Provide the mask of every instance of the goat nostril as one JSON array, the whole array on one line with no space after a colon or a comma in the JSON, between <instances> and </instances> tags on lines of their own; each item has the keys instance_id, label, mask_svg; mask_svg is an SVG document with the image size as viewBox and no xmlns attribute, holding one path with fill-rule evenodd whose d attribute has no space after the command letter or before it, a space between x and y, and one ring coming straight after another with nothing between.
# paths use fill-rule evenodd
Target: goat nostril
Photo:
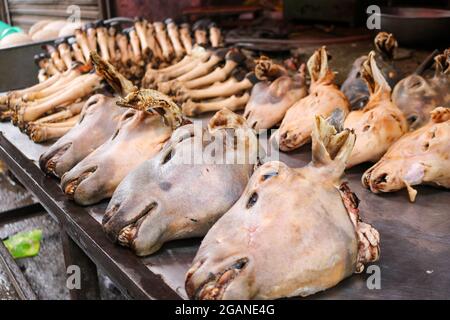
<instances>
[{"instance_id":1,"label":"goat nostril","mask_svg":"<svg viewBox=\"0 0 450 320\"><path fill-rule=\"evenodd\" d=\"M386 183L387 181L387 175L388 177L387 173L384 173L380 175L374 180L375 184L377 184Z\"/></svg>"},{"instance_id":2,"label":"goat nostril","mask_svg":"<svg viewBox=\"0 0 450 320\"><path fill-rule=\"evenodd\" d=\"M102 224L104 225L115 215L118 210L120 206L120 204L115 204L112 208L106 211L102 219Z\"/></svg>"},{"instance_id":3,"label":"goat nostril","mask_svg":"<svg viewBox=\"0 0 450 320\"><path fill-rule=\"evenodd\" d=\"M243 269L248 262L249 259L247 258L243 258L238 260L234 263L236 264L233 264L232 268L239 270Z\"/></svg>"}]
</instances>

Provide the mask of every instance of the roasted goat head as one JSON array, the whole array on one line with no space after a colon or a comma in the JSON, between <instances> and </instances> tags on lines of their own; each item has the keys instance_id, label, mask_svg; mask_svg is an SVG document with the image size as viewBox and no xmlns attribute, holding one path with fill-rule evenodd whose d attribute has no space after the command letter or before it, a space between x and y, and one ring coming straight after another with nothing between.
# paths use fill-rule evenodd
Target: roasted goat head
<instances>
[{"instance_id":1,"label":"roasted goat head","mask_svg":"<svg viewBox=\"0 0 450 320\"><path fill-rule=\"evenodd\" d=\"M251 127L257 130L262 129L269 129L280 123L288 109L296 102L307 95L307 91L305 79L304 63L294 75L290 75L286 69L269 59L265 58L258 60L255 69L255 75L263 81L254 85L251 92L250 99L245 108L244 116Z\"/></svg>"},{"instance_id":2,"label":"roasted goat head","mask_svg":"<svg viewBox=\"0 0 450 320\"><path fill-rule=\"evenodd\" d=\"M377 63L380 68L381 72L391 88L401 79L402 74L395 66L393 62L396 50L398 46L396 39L393 35L385 32L379 32L374 40L375 49L377 53L376 58ZM370 93L364 80L361 76L361 69L363 62L367 60L367 56L361 56L355 60L347 77L341 87L341 91L346 95L350 103L352 110L357 110L363 108L366 104L368 102Z\"/></svg>"},{"instance_id":3,"label":"roasted goat head","mask_svg":"<svg viewBox=\"0 0 450 320\"><path fill-rule=\"evenodd\" d=\"M431 120L424 126L412 132L406 134L393 144L383 157L372 167L365 172L362 178L363 185L375 193L384 192L392 192L406 187L411 201L414 202L417 192L411 186L422 184L426 184L448 188L450 188L450 108L439 107L431 112Z\"/></svg>"},{"instance_id":4,"label":"roasted goat head","mask_svg":"<svg viewBox=\"0 0 450 320\"><path fill-rule=\"evenodd\" d=\"M413 74L400 81L394 88L392 95L393 102L402 110L409 124L411 130L416 129L426 124L430 118L430 113L435 107L440 106L450 108L450 48L435 57L435 75L431 78L427 78L418 73Z\"/></svg>"},{"instance_id":5,"label":"roasted goat head","mask_svg":"<svg viewBox=\"0 0 450 320\"><path fill-rule=\"evenodd\" d=\"M248 181L256 161L257 143L256 137L243 118L226 109L222 109L211 118L207 131L199 127L195 128L193 123L177 129L158 155L146 161L124 179L115 192L110 202L103 220L103 228L112 240L130 248L139 256L147 255L155 252L167 241L184 238L203 236L222 214L226 212L240 196ZM220 160L235 159L231 162L218 161L220 153ZM194 159L201 155L200 161Z\"/></svg>"},{"instance_id":6,"label":"roasted goat head","mask_svg":"<svg viewBox=\"0 0 450 320\"><path fill-rule=\"evenodd\" d=\"M378 231L359 219L358 199L341 179L356 136L349 130L338 132L321 117L317 116L314 121L312 140L312 163L302 168L291 168L282 163L274 161L266 163L255 171L241 197L236 203L210 230L204 239L186 277L186 290L189 297L196 299L271 299L295 296L307 296L331 287L352 274L362 272L365 263L377 260L380 252Z\"/></svg>"},{"instance_id":7,"label":"roasted goat head","mask_svg":"<svg viewBox=\"0 0 450 320\"><path fill-rule=\"evenodd\" d=\"M307 62L307 66L310 74L311 80L309 95L300 100L288 109L279 129L279 146L282 151L289 151L297 148L310 141L315 115L319 115L327 117L337 108L342 110L346 115L349 111L349 102L343 93L333 84L334 76L333 71L329 70L327 52L324 46L315 52Z\"/></svg>"},{"instance_id":8,"label":"roasted goat head","mask_svg":"<svg viewBox=\"0 0 450 320\"><path fill-rule=\"evenodd\" d=\"M375 53L372 51L362 66L361 71L361 76L365 80L370 93L370 97L364 109L351 111L345 120L344 127L354 130L356 135L356 143L347 165L349 167L368 161L373 162L378 161L392 144L405 133L408 129L406 120L402 112L391 100L391 90L379 69L374 58Z\"/></svg>"},{"instance_id":9,"label":"roasted goat head","mask_svg":"<svg viewBox=\"0 0 450 320\"><path fill-rule=\"evenodd\" d=\"M126 110L116 105L117 98L108 97L100 94L97 94L88 99L83 108L79 122L68 132L50 147L45 153L41 155L39 162L42 170L57 177L60 177L111 137L116 130L117 125L121 116Z\"/></svg>"}]
</instances>

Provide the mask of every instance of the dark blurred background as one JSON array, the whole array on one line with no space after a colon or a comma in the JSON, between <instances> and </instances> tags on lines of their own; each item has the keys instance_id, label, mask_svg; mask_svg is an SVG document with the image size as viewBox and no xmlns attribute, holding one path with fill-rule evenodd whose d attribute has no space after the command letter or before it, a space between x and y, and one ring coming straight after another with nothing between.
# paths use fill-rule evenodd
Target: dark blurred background
<instances>
[{"instance_id":1,"label":"dark blurred background","mask_svg":"<svg viewBox=\"0 0 450 320\"><path fill-rule=\"evenodd\" d=\"M236 17L246 20L262 16L279 20L283 18L305 21L325 21L349 23L355 25L363 23L366 9L368 5L374 4L391 7L395 6L426 7L450 9L450 1L446 0L343 0L229 0L94 0L1 0L0 5L0 19L11 24L19 26L26 30L37 21L45 19L60 19L68 16L67 7L71 5L78 5L81 10L81 17L83 21L88 21L108 18L114 16L123 16L130 17L143 16L151 20L160 20L171 17L179 21L201 18L207 16L229 23L237 22Z\"/></svg>"}]
</instances>

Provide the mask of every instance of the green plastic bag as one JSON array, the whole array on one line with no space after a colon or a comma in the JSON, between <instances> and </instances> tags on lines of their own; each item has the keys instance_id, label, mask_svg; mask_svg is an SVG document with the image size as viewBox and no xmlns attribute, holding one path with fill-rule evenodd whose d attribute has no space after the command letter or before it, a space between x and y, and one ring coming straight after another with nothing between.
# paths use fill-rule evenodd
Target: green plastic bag
<instances>
[{"instance_id":1,"label":"green plastic bag","mask_svg":"<svg viewBox=\"0 0 450 320\"><path fill-rule=\"evenodd\" d=\"M31 231L25 232L21 232L14 235L5 240L4 239L4 244L12 256L12 257L16 259L35 256L39 253L40 247L40 241L42 238L42 230L36 229Z\"/></svg>"}]
</instances>

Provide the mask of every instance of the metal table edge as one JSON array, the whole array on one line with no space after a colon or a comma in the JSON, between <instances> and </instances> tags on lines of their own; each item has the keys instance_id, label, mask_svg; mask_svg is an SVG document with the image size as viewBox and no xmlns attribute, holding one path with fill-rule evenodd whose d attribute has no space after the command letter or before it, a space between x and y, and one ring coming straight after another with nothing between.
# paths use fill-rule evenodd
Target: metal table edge
<instances>
[{"instance_id":1,"label":"metal table edge","mask_svg":"<svg viewBox=\"0 0 450 320\"><path fill-rule=\"evenodd\" d=\"M99 228L98 222L86 212L84 208L66 199L55 180L47 176L29 159L19 150L0 131L0 157L19 180L40 202L47 211L61 226L94 263L111 279L128 298L141 299L181 299L180 295L166 284L161 277L150 270L132 252L117 246L109 241L101 229L96 232L88 232L88 228ZM127 265L132 264L132 272L126 272ZM110 258L110 253L114 254L115 259ZM123 251L118 254L118 250Z\"/></svg>"}]
</instances>

